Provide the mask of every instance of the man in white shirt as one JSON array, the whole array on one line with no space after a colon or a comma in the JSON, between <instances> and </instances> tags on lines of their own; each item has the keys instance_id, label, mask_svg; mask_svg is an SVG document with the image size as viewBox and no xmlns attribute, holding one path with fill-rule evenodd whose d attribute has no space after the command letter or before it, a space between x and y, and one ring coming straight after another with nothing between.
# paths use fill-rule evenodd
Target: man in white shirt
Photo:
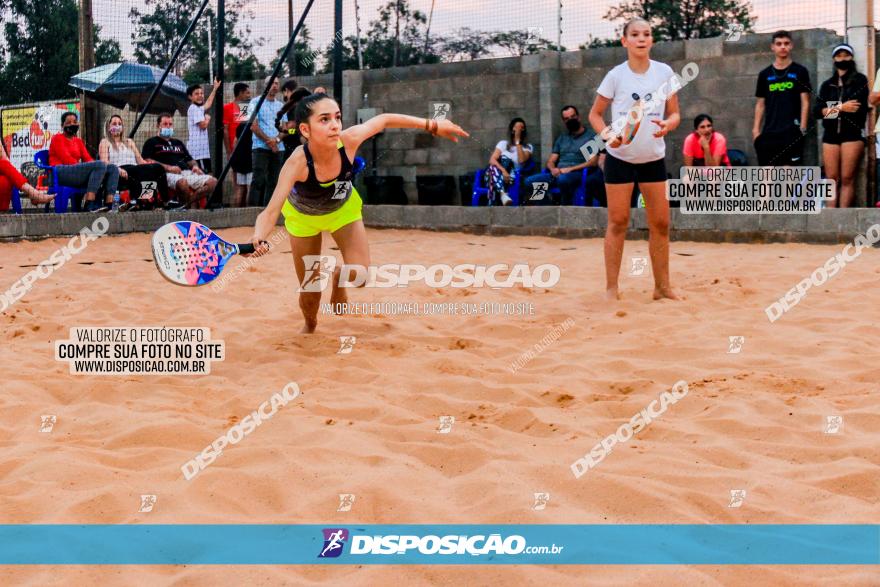
<instances>
[{"instance_id":1,"label":"man in white shirt","mask_svg":"<svg viewBox=\"0 0 880 587\"><path fill-rule=\"evenodd\" d=\"M215 80L210 94L206 101L202 85L192 85L187 88L187 95L191 103L187 113L188 139L186 146L191 155L198 163L202 170L206 173L211 174L211 159L208 134L208 127L211 117L204 112L210 109L213 104L216 93L220 85L220 80Z\"/></svg>"},{"instance_id":2,"label":"man in white shirt","mask_svg":"<svg viewBox=\"0 0 880 587\"><path fill-rule=\"evenodd\" d=\"M252 163L253 177L248 196L249 205L263 207L267 205L275 189L283 162L283 155L284 147L279 131L275 125L276 117L283 104L276 97L280 90L279 81L273 80L266 97L251 127L253 133L252 146ZM261 97L251 99L250 112L254 112ZM270 75L265 82L267 83L272 79Z\"/></svg>"}]
</instances>

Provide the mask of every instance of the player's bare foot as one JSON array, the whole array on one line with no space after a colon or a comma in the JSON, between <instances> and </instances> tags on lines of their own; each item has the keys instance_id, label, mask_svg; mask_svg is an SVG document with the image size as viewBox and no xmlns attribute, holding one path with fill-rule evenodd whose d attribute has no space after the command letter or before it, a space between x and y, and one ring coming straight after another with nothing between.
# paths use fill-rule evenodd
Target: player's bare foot
<instances>
[{"instance_id":1,"label":"player's bare foot","mask_svg":"<svg viewBox=\"0 0 880 587\"><path fill-rule=\"evenodd\" d=\"M606 289L606 295L605 293L606 300L612 301L617 300L621 300L622 296L617 287L613 287Z\"/></svg>"},{"instance_id":2,"label":"player's bare foot","mask_svg":"<svg viewBox=\"0 0 880 587\"><path fill-rule=\"evenodd\" d=\"M685 299L679 295L670 287L655 287L653 295L653 299L656 300L663 299L680 300Z\"/></svg>"},{"instance_id":3,"label":"player's bare foot","mask_svg":"<svg viewBox=\"0 0 880 587\"><path fill-rule=\"evenodd\" d=\"M317 319L320 302L320 293L300 293L299 306L304 318L305 324L299 333L308 334L315 332L318 323Z\"/></svg>"}]
</instances>

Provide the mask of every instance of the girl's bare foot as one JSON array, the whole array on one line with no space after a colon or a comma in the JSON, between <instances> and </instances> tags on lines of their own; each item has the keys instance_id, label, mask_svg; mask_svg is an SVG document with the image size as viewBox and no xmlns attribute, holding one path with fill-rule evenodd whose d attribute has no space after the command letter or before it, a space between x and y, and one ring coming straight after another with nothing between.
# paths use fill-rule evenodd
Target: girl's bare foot
<instances>
[{"instance_id":1,"label":"girl's bare foot","mask_svg":"<svg viewBox=\"0 0 880 587\"><path fill-rule=\"evenodd\" d=\"M315 332L317 325L317 320L306 320L305 324L299 333L304 334L310 334Z\"/></svg>"},{"instance_id":2,"label":"girl's bare foot","mask_svg":"<svg viewBox=\"0 0 880 587\"><path fill-rule=\"evenodd\" d=\"M606 289L606 299L610 301L623 299L619 291L618 287L611 287Z\"/></svg>"},{"instance_id":3,"label":"girl's bare foot","mask_svg":"<svg viewBox=\"0 0 880 587\"><path fill-rule=\"evenodd\" d=\"M656 300L662 299L664 298L674 300L680 300L685 299L673 291L671 287L655 287L653 295L653 299Z\"/></svg>"},{"instance_id":4,"label":"girl's bare foot","mask_svg":"<svg viewBox=\"0 0 880 587\"><path fill-rule=\"evenodd\" d=\"M48 203L54 199L55 195L49 195L46 190L39 190L28 184L24 184L21 191L30 199L32 203L38 205Z\"/></svg>"}]
</instances>

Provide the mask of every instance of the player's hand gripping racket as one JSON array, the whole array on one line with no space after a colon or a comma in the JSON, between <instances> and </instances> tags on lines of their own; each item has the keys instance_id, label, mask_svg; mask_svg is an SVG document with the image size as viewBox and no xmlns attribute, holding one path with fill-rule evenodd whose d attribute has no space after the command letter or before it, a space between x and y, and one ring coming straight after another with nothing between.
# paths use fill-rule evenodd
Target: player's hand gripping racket
<instances>
[{"instance_id":1,"label":"player's hand gripping racket","mask_svg":"<svg viewBox=\"0 0 880 587\"><path fill-rule=\"evenodd\" d=\"M210 229L200 223L189 221L179 221L166 224L155 231L152 237L152 252L157 268L164 277L173 283L186 286L198 286L207 284L217 278L231 257L237 254L251 254L256 250L252 244L235 244L225 241Z\"/></svg>"}]
</instances>

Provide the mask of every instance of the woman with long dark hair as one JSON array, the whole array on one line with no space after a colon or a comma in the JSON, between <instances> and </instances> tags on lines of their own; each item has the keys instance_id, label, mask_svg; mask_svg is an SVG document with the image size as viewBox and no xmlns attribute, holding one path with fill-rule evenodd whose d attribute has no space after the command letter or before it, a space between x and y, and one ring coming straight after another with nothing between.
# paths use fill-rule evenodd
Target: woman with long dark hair
<instances>
[{"instance_id":1,"label":"woman with long dark hair","mask_svg":"<svg viewBox=\"0 0 880 587\"><path fill-rule=\"evenodd\" d=\"M313 94L301 100L297 106L295 116L298 130L308 142L298 148L282 168L277 186L266 208L258 215L252 240L255 246L255 257L266 253L268 236L275 229L279 216L283 215L285 226L289 234L295 268L300 285L299 305L305 320L304 333L315 332L321 292L305 288L309 282L305 271L314 269L313 264L306 266L307 257L322 254L322 232L329 232L339 248L347 270L343 281L342 267L333 268L331 303L336 307L346 303L351 268L365 272L371 263L367 235L362 219L362 202L352 182L354 161L357 150L366 140L390 128L422 129L434 135L454 141L469 135L450 120L428 120L400 114L385 113L343 130L341 112L337 102L325 94Z\"/></svg>"},{"instance_id":2,"label":"woman with long dark hair","mask_svg":"<svg viewBox=\"0 0 880 587\"><path fill-rule=\"evenodd\" d=\"M514 170L522 168L530 159L533 151L532 145L527 142L527 130L525 121L518 117L511 120L508 127L508 139L499 141L490 159L487 171L488 181L488 199L490 204L510 205L512 201L507 192L508 188L513 182L511 174Z\"/></svg>"},{"instance_id":3,"label":"woman with long dark hair","mask_svg":"<svg viewBox=\"0 0 880 587\"><path fill-rule=\"evenodd\" d=\"M814 107L814 116L822 121L824 131L822 141L824 163L826 176L837 183L836 199L825 202L828 207L851 207L855 197L854 185L856 172L864 150L865 125L868 109L868 81L865 75L857 71L851 46L844 43L836 46L832 51L834 74L821 84Z\"/></svg>"},{"instance_id":4,"label":"woman with long dark hair","mask_svg":"<svg viewBox=\"0 0 880 587\"><path fill-rule=\"evenodd\" d=\"M683 145L683 160L685 166L731 166L727 151L727 141L723 134L714 130L713 119L707 114L698 114L694 120L694 132L687 136Z\"/></svg>"}]
</instances>

